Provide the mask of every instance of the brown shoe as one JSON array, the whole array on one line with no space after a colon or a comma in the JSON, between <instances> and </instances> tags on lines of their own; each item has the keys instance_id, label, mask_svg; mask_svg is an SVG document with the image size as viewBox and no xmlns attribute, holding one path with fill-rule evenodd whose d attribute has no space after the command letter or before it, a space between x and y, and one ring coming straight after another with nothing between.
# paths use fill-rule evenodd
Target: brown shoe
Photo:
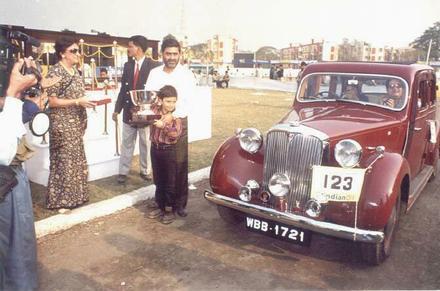
<instances>
[{"instance_id":1,"label":"brown shoe","mask_svg":"<svg viewBox=\"0 0 440 291\"><path fill-rule=\"evenodd\" d=\"M151 219L154 219L164 216L164 210L158 208L154 210L153 210L148 213L147 217Z\"/></svg>"},{"instance_id":2,"label":"brown shoe","mask_svg":"<svg viewBox=\"0 0 440 291\"><path fill-rule=\"evenodd\" d=\"M118 175L117 182L120 184L125 184L126 182L127 176L125 175L120 175L122 174Z\"/></svg>"},{"instance_id":3,"label":"brown shoe","mask_svg":"<svg viewBox=\"0 0 440 291\"><path fill-rule=\"evenodd\" d=\"M164 224L168 224L172 223L175 219L175 216L173 212L165 212L165 214L160 218L160 222Z\"/></svg>"},{"instance_id":4,"label":"brown shoe","mask_svg":"<svg viewBox=\"0 0 440 291\"><path fill-rule=\"evenodd\" d=\"M176 213L181 217L186 217L188 215L187 211L183 208L181 208L177 210Z\"/></svg>"},{"instance_id":5,"label":"brown shoe","mask_svg":"<svg viewBox=\"0 0 440 291\"><path fill-rule=\"evenodd\" d=\"M158 209L159 207L155 200L153 199L149 200L147 202L147 209L151 210Z\"/></svg>"}]
</instances>

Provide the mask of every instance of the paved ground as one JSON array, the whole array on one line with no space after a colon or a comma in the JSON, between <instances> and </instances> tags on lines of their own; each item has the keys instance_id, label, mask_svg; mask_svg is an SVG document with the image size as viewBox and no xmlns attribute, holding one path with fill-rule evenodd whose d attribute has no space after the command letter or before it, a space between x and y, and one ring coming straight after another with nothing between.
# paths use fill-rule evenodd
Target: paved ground
<instances>
[{"instance_id":1,"label":"paved ground","mask_svg":"<svg viewBox=\"0 0 440 291\"><path fill-rule=\"evenodd\" d=\"M439 179L429 185L410 213L402 218L392 255L382 266L370 267L360 262L359 250L349 242L316 235L312 240L311 248L303 248L248 232L242 228L228 226L219 217L215 207L202 198L202 190L208 186L206 180L196 184L197 190L191 191L189 205L189 216L166 226L145 217L145 204L73 228L62 233L47 236L39 240L39 273L42 290L149 290L153 289L204 290L234 290L251 289L255 290L284 289L440 289L440 234L438 226L440 222L439 208L440 204Z\"/></svg>"}]
</instances>

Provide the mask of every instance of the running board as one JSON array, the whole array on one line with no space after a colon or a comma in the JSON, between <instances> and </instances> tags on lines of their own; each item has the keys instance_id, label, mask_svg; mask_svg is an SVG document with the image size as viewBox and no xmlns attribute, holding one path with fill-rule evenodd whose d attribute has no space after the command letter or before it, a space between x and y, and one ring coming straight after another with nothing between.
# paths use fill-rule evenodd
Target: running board
<instances>
[{"instance_id":1,"label":"running board","mask_svg":"<svg viewBox=\"0 0 440 291\"><path fill-rule=\"evenodd\" d=\"M407 211L409 211L414 204L418 197L420 195L428 181L434 172L434 167L430 165L426 165L420 173L411 181L410 186L410 191L408 201L408 206Z\"/></svg>"}]
</instances>

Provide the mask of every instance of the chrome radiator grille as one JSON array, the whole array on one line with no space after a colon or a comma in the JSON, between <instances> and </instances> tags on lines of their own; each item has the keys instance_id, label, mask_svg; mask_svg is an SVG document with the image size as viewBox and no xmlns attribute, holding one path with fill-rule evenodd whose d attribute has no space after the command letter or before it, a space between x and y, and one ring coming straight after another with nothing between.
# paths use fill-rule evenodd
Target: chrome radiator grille
<instances>
[{"instance_id":1,"label":"chrome radiator grille","mask_svg":"<svg viewBox=\"0 0 440 291\"><path fill-rule=\"evenodd\" d=\"M324 150L323 145L323 141L314 136L308 135L304 135L300 133L294 133L286 131L272 131L267 134L266 149L264 163L264 172L263 189L268 190L269 181L273 174L277 172L286 174L289 178L291 183L291 190L286 198L287 202L287 209L298 208L303 208L310 195L312 176L312 166L321 164Z\"/></svg>"}]
</instances>

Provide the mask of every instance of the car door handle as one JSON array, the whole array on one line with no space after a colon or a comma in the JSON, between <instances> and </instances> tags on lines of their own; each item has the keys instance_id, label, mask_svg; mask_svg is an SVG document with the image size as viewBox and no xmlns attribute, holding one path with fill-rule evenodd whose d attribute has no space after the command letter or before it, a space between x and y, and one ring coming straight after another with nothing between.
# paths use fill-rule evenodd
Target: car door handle
<instances>
[{"instance_id":1,"label":"car door handle","mask_svg":"<svg viewBox=\"0 0 440 291\"><path fill-rule=\"evenodd\" d=\"M412 129L415 131L421 131L422 129L423 128L416 127Z\"/></svg>"}]
</instances>

